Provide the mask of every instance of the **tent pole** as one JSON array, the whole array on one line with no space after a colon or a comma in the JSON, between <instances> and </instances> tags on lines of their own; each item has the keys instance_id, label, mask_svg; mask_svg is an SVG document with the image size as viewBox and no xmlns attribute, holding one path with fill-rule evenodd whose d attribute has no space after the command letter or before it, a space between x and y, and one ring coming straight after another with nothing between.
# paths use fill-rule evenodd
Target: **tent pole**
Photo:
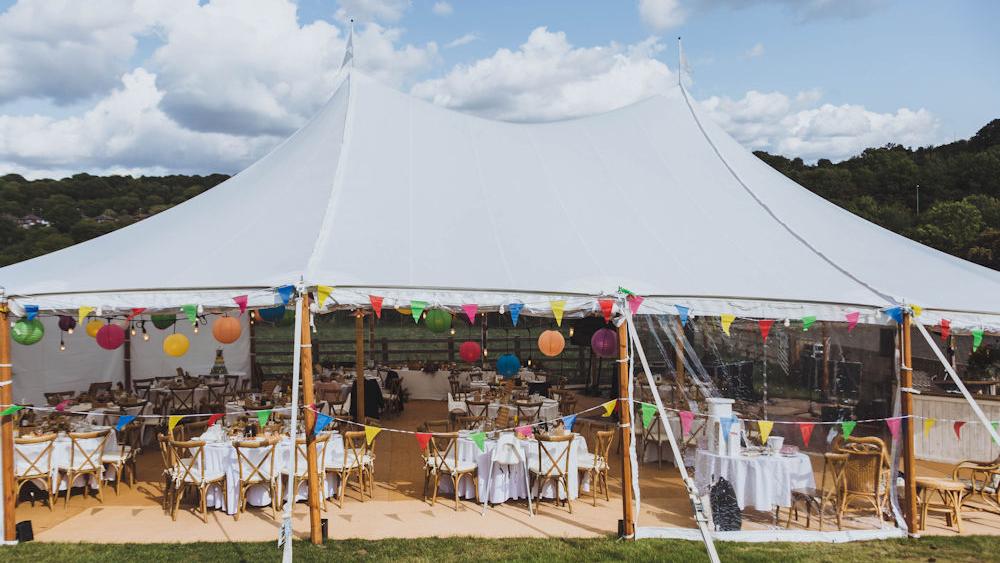
<instances>
[{"instance_id":1,"label":"tent pole","mask_svg":"<svg viewBox=\"0 0 1000 563\"><path fill-rule=\"evenodd\" d=\"M123 345L124 371L124 382L125 390L131 392L132 388L131 352L131 327L125 331L125 339Z\"/></svg>"},{"instance_id":2,"label":"tent pole","mask_svg":"<svg viewBox=\"0 0 1000 563\"><path fill-rule=\"evenodd\" d=\"M678 337L674 340L676 341L675 352L675 361L676 383L682 397L686 397L685 370L684 360L685 348L685 341L686 339L683 325L678 316L677 321ZM673 405L676 409L678 401L675 395L672 399Z\"/></svg>"},{"instance_id":3,"label":"tent pole","mask_svg":"<svg viewBox=\"0 0 1000 563\"><path fill-rule=\"evenodd\" d=\"M10 542L15 541L14 453L13 448L13 414L2 417L0 428L0 448L2 448L2 478L3 506L3 541ZM6 300L0 304L0 405L13 405L11 353L9 315L9 311Z\"/></svg>"},{"instance_id":4,"label":"tent pole","mask_svg":"<svg viewBox=\"0 0 1000 563\"><path fill-rule=\"evenodd\" d=\"M619 354L618 353L619 422L622 438L622 468L623 536L628 539L634 539L633 499L634 495L632 477L632 462L630 454L632 436L631 409L631 402L629 394L629 362L627 345L628 341L627 324L623 322L618 328ZM592 487L597 485L591 482Z\"/></svg>"},{"instance_id":5,"label":"tent pole","mask_svg":"<svg viewBox=\"0 0 1000 563\"><path fill-rule=\"evenodd\" d=\"M320 495L319 480L317 472L317 453L314 430L316 416L312 408L305 408L305 430L307 445L307 462L310 516L310 536L312 543L318 545L322 543L320 516ZM301 315L300 325L297 329L301 335L300 369L303 389L303 401L306 406L315 404L313 378L313 367L311 345L310 316L310 295L306 290L300 299Z\"/></svg>"},{"instance_id":6,"label":"tent pole","mask_svg":"<svg viewBox=\"0 0 1000 563\"><path fill-rule=\"evenodd\" d=\"M918 530L917 523L916 488L915 482L916 474L914 444L913 411L912 384L912 367L911 312L905 311L902 326L902 357L903 367L901 371L900 386L904 389L901 394L901 411L903 427L904 453L904 483L906 508L905 513L906 524L910 534L915 534Z\"/></svg>"},{"instance_id":7,"label":"tent pole","mask_svg":"<svg viewBox=\"0 0 1000 563\"><path fill-rule=\"evenodd\" d=\"M360 309L355 312L355 340L356 362L355 384L357 391L355 399L358 406L356 411L357 417L355 421L360 424L365 424L366 413L365 412L365 386L366 382L365 375L364 344L364 313Z\"/></svg>"}]
</instances>

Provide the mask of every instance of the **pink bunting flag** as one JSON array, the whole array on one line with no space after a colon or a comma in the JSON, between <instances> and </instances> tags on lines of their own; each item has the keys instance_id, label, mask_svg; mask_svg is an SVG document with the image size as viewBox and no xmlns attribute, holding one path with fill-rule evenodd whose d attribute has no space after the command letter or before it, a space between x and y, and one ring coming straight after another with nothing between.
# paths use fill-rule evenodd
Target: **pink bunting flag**
<instances>
[{"instance_id":1,"label":"pink bunting flag","mask_svg":"<svg viewBox=\"0 0 1000 563\"><path fill-rule=\"evenodd\" d=\"M526 437L530 437L533 432L531 427L525 425L516 427L515 431L520 435Z\"/></svg>"},{"instance_id":2,"label":"pink bunting flag","mask_svg":"<svg viewBox=\"0 0 1000 563\"><path fill-rule=\"evenodd\" d=\"M474 324L476 315L478 310L478 304L466 304L462 306L463 310L467 316L470 324Z\"/></svg>"},{"instance_id":3,"label":"pink bunting flag","mask_svg":"<svg viewBox=\"0 0 1000 563\"><path fill-rule=\"evenodd\" d=\"M893 441L897 441L899 438L900 429L901 425L901 417L893 417L886 419L886 423L889 429Z\"/></svg>"},{"instance_id":4,"label":"pink bunting flag","mask_svg":"<svg viewBox=\"0 0 1000 563\"><path fill-rule=\"evenodd\" d=\"M383 302L384 298L381 296L369 295L370 302L372 306L377 318L380 319L382 310Z\"/></svg>"},{"instance_id":5,"label":"pink bunting flag","mask_svg":"<svg viewBox=\"0 0 1000 563\"><path fill-rule=\"evenodd\" d=\"M860 312L855 311L847 314L846 318L848 322L848 332L850 333L855 327L858 323L860 318Z\"/></svg>"},{"instance_id":6,"label":"pink bunting flag","mask_svg":"<svg viewBox=\"0 0 1000 563\"><path fill-rule=\"evenodd\" d=\"M145 308L132 308L130 313L125 321L129 321L136 316L140 314L146 310Z\"/></svg>"},{"instance_id":7,"label":"pink bunting flag","mask_svg":"<svg viewBox=\"0 0 1000 563\"><path fill-rule=\"evenodd\" d=\"M614 304L614 300L610 299L599 299L598 303L602 312L605 322L610 322L613 310Z\"/></svg>"},{"instance_id":8,"label":"pink bunting flag","mask_svg":"<svg viewBox=\"0 0 1000 563\"><path fill-rule=\"evenodd\" d=\"M961 428L967 423L964 421L954 421L953 428L957 439L961 439Z\"/></svg>"},{"instance_id":9,"label":"pink bunting flag","mask_svg":"<svg viewBox=\"0 0 1000 563\"><path fill-rule=\"evenodd\" d=\"M209 427L213 426L214 424L225 416L223 413L215 413L210 416L208 420L207 425Z\"/></svg>"},{"instance_id":10,"label":"pink bunting flag","mask_svg":"<svg viewBox=\"0 0 1000 563\"><path fill-rule=\"evenodd\" d=\"M942 319L940 322L941 337L943 341L947 341L950 336L950 320L946 319Z\"/></svg>"},{"instance_id":11,"label":"pink bunting flag","mask_svg":"<svg viewBox=\"0 0 1000 563\"><path fill-rule=\"evenodd\" d=\"M418 432L414 434L422 450L427 450L429 442L433 434L429 433Z\"/></svg>"},{"instance_id":12,"label":"pink bunting flag","mask_svg":"<svg viewBox=\"0 0 1000 563\"><path fill-rule=\"evenodd\" d=\"M803 442L803 446L806 447L808 446L814 427L814 423L808 422L800 422L796 424L798 425Z\"/></svg>"},{"instance_id":13,"label":"pink bunting flag","mask_svg":"<svg viewBox=\"0 0 1000 563\"><path fill-rule=\"evenodd\" d=\"M240 312L241 317L245 313L248 305L248 295L241 295L239 296L233 297L234 302L238 305Z\"/></svg>"},{"instance_id":14,"label":"pink bunting flag","mask_svg":"<svg viewBox=\"0 0 1000 563\"><path fill-rule=\"evenodd\" d=\"M644 298L637 295L631 294L627 296L627 302L631 311L632 315L636 315L639 308L644 300Z\"/></svg>"},{"instance_id":15,"label":"pink bunting flag","mask_svg":"<svg viewBox=\"0 0 1000 563\"><path fill-rule=\"evenodd\" d=\"M764 343L766 344L769 333L774 322L774 319L763 319L758 321L758 323L762 338Z\"/></svg>"},{"instance_id":16,"label":"pink bunting flag","mask_svg":"<svg viewBox=\"0 0 1000 563\"><path fill-rule=\"evenodd\" d=\"M681 423L682 431L682 435L686 436L690 434L691 427L694 416L694 413L690 411L682 411L678 412Z\"/></svg>"},{"instance_id":17,"label":"pink bunting flag","mask_svg":"<svg viewBox=\"0 0 1000 563\"><path fill-rule=\"evenodd\" d=\"M70 402L71 401L67 399L60 402L55 406L55 410L59 412L63 412Z\"/></svg>"}]
</instances>

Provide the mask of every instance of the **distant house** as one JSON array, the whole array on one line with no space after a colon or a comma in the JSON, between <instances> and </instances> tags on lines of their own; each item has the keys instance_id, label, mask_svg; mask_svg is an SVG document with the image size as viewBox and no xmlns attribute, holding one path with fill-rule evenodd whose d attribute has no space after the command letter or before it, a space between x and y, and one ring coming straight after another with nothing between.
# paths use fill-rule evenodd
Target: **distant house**
<instances>
[{"instance_id":1,"label":"distant house","mask_svg":"<svg viewBox=\"0 0 1000 563\"><path fill-rule=\"evenodd\" d=\"M95 217L94 221L100 224L108 223L117 221L116 219L106 214L102 214Z\"/></svg>"},{"instance_id":2,"label":"distant house","mask_svg":"<svg viewBox=\"0 0 1000 563\"><path fill-rule=\"evenodd\" d=\"M28 214L18 219L17 223L20 228L27 229L38 226L49 226L50 222L34 214Z\"/></svg>"}]
</instances>

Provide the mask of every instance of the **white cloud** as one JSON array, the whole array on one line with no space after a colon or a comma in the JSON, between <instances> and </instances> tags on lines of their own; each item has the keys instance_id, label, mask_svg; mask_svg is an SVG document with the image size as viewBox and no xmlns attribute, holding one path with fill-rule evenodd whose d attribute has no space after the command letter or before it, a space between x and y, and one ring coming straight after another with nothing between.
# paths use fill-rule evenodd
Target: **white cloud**
<instances>
[{"instance_id":1,"label":"white cloud","mask_svg":"<svg viewBox=\"0 0 1000 563\"><path fill-rule=\"evenodd\" d=\"M451 4L447 2L443 1L438 1L433 5L432 10L434 14L444 16L449 15L453 13L453 8Z\"/></svg>"},{"instance_id":2,"label":"white cloud","mask_svg":"<svg viewBox=\"0 0 1000 563\"><path fill-rule=\"evenodd\" d=\"M758 42L752 47L745 52L744 51L743 57L747 59L757 58L763 55L765 51L765 47L762 43Z\"/></svg>"},{"instance_id":3,"label":"white cloud","mask_svg":"<svg viewBox=\"0 0 1000 563\"><path fill-rule=\"evenodd\" d=\"M655 30L660 31L675 27L683 23L686 18L686 12L682 6L680 0L639 0L638 6L641 19L648 26Z\"/></svg>"},{"instance_id":4,"label":"white cloud","mask_svg":"<svg viewBox=\"0 0 1000 563\"><path fill-rule=\"evenodd\" d=\"M453 48L471 43L480 39L477 33L466 33L460 37L453 40L444 45L445 48Z\"/></svg>"},{"instance_id":5,"label":"white cloud","mask_svg":"<svg viewBox=\"0 0 1000 563\"><path fill-rule=\"evenodd\" d=\"M855 19L865 17L882 9L888 4L888 0L692 0L691 4L696 8L704 10L719 7L731 9L741 9L766 4L781 5L801 22L828 19Z\"/></svg>"},{"instance_id":6,"label":"white cloud","mask_svg":"<svg viewBox=\"0 0 1000 563\"><path fill-rule=\"evenodd\" d=\"M353 18L356 21L361 22L380 21L393 23L399 21L411 5L411 0L339 0L340 7L335 14L340 21L346 22Z\"/></svg>"}]
</instances>

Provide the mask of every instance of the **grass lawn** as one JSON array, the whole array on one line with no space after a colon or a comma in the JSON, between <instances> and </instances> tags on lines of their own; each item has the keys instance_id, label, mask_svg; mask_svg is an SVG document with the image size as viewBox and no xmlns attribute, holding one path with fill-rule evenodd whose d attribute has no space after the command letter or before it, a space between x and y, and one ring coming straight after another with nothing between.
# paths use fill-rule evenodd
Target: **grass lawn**
<instances>
[{"instance_id":1,"label":"grass lawn","mask_svg":"<svg viewBox=\"0 0 1000 563\"><path fill-rule=\"evenodd\" d=\"M528 539L428 538L413 540L346 540L331 542L320 548L300 542L295 545L295 561L365 560L380 561L431 561L438 563L449 561L597 561L618 560L641 561L681 561L688 563L707 560L700 543L674 540L645 540L633 543L618 542L612 539ZM959 537L876 541L841 544L805 544L783 543L757 544L717 543L722 561L757 561L771 563L801 561L866 561L882 563L894 561L1000 561L1000 537L971 536ZM280 561L281 551L272 543L231 543L110 545L88 544L48 544L33 542L10 548L0 548L3 562L71 561L76 562L153 561L246 561L251 562Z\"/></svg>"}]
</instances>

